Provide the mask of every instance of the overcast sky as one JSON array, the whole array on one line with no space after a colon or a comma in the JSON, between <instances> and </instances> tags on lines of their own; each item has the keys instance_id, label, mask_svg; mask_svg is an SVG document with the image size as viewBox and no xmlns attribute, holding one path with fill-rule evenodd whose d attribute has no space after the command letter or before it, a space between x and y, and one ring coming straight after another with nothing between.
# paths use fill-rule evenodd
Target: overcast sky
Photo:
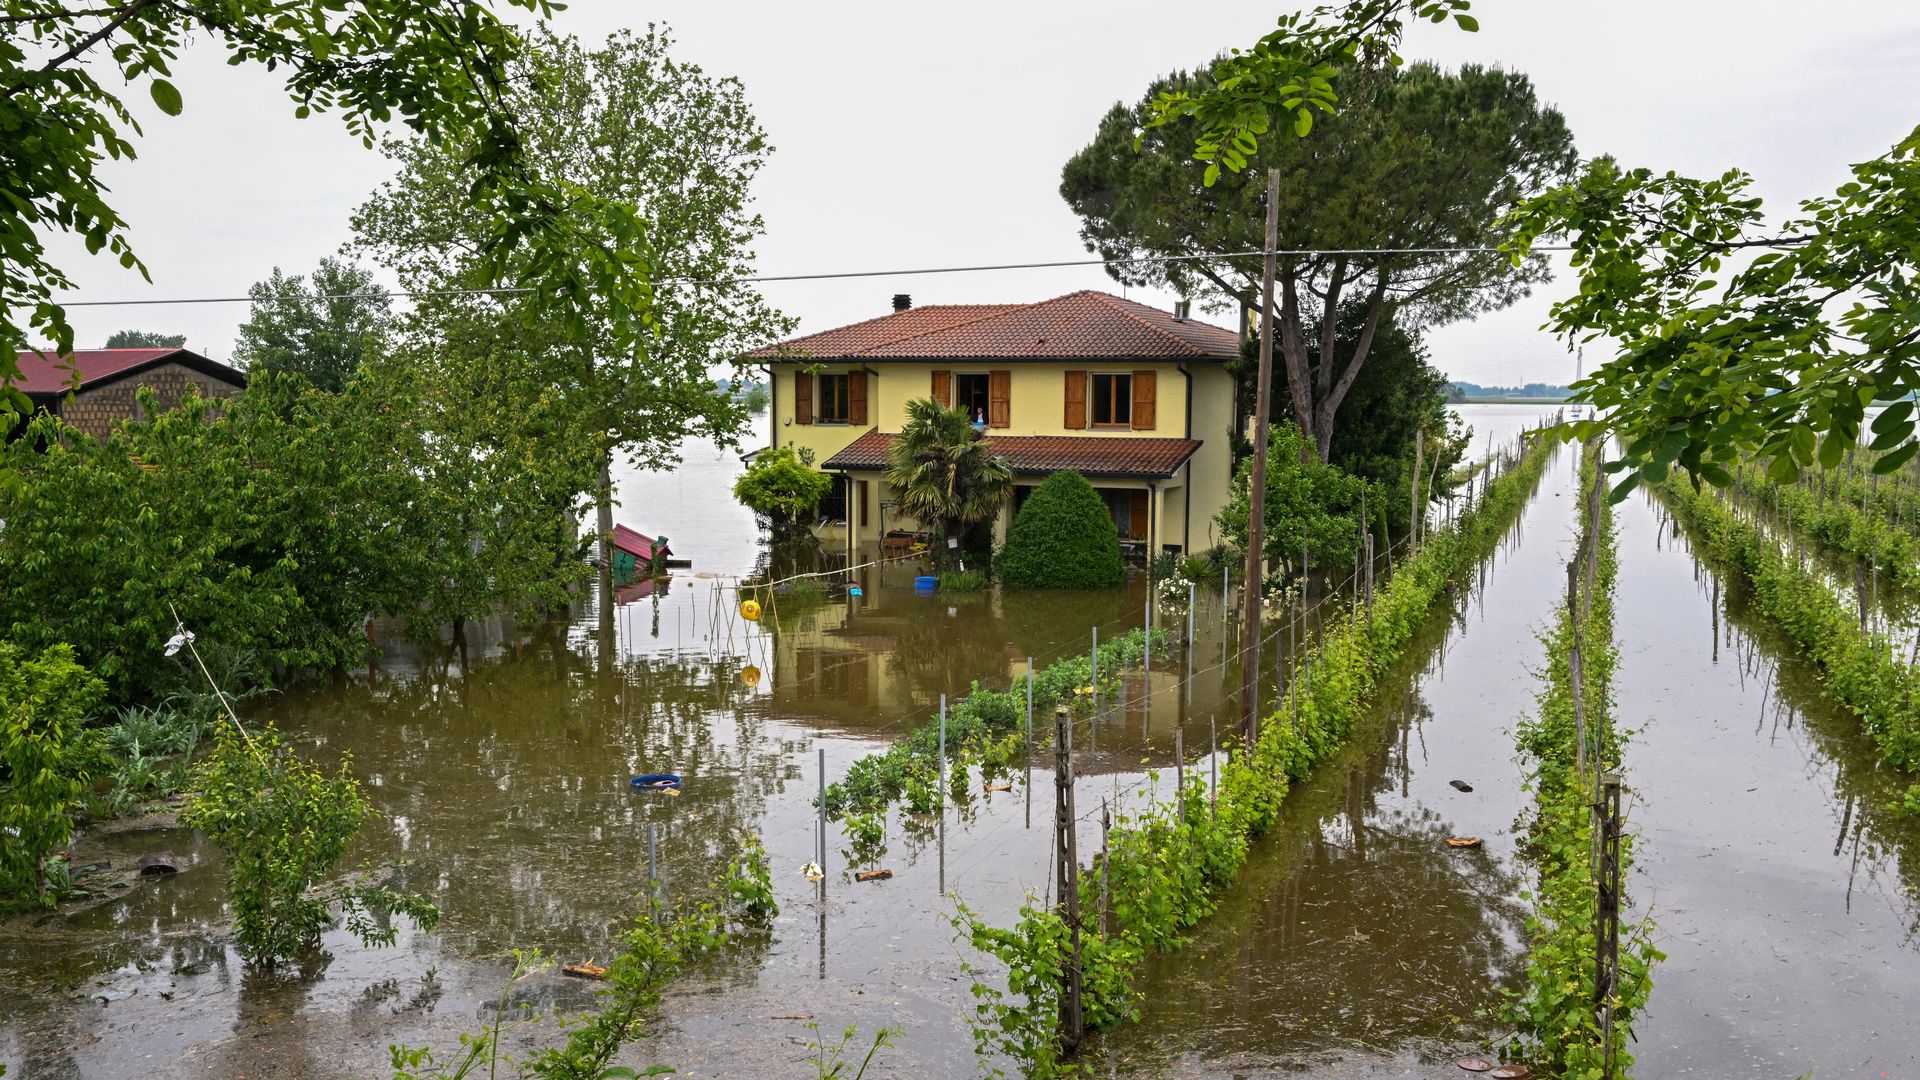
<instances>
[{"instance_id":1,"label":"overcast sky","mask_svg":"<svg viewBox=\"0 0 1920 1080\"><path fill-rule=\"evenodd\" d=\"M739 75L777 150L756 187L768 232L759 247L762 272L783 274L1085 258L1074 218L1056 192L1060 168L1116 100L1134 101L1153 77L1259 37L1285 6L1250 2L882 4L580 0L556 18L556 28L590 39L653 19L675 28L679 54L714 73ZM1498 64L1522 70L1567 117L1582 156L1611 152L1625 163L1706 176L1736 165L1756 174L1758 191L1776 211L1843 181L1847 164L1879 154L1920 121L1920 2L1839 0L1821 4L1692 0L1476 0L1479 34L1421 24L1402 49L1409 58ZM145 108L138 160L104 170L154 284L65 242L55 249L80 287L71 300L238 296L275 266L302 273L346 240L349 213L389 171L329 117L298 121L274 76L257 67L227 68L221 49L199 45L175 68L186 111L174 119ZM909 292L918 303L1033 301L1084 287L1121 291L1098 267L767 285L767 295L810 332L884 313L893 292ZM1566 382L1573 372L1565 348L1538 330L1548 302L1566 288L1564 277L1514 308L1430 333L1436 363L1454 377L1483 383ZM124 326L187 333L189 347L225 360L245 304L73 309L78 345L97 345ZM1133 297L1167 305L1172 298L1133 290Z\"/></svg>"}]
</instances>

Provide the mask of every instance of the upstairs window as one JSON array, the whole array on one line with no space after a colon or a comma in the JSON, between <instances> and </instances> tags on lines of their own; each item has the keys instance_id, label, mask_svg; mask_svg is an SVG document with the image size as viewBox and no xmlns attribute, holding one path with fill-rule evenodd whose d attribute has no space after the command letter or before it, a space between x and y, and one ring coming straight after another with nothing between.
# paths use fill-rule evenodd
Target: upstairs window
<instances>
[{"instance_id":1,"label":"upstairs window","mask_svg":"<svg viewBox=\"0 0 1920 1080\"><path fill-rule=\"evenodd\" d=\"M1091 378L1091 425L1095 427L1130 427L1132 420L1132 375L1117 373L1092 373Z\"/></svg>"},{"instance_id":2,"label":"upstairs window","mask_svg":"<svg viewBox=\"0 0 1920 1080\"><path fill-rule=\"evenodd\" d=\"M849 377L847 373L819 375L817 379L819 394L819 407L816 415L818 424L843 424L849 422Z\"/></svg>"},{"instance_id":3,"label":"upstairs window","mask_svg":"<svg viewBox=\"0 0 1920 1080\"><path fill-rule=\"evenodd\" d=\"M989 407L989 377L986 372L973 373L955 373L954 378L954 407L963 411L970 422L975 420L986 421Z\"/></svg>"}]
</instances>

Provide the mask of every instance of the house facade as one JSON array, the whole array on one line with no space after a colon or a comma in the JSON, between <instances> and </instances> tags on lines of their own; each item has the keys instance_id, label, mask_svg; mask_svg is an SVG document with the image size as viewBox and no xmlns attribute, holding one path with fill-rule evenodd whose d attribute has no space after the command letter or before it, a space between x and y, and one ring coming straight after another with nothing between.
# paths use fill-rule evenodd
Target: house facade
<instances>
[{"instance_id":1,"label":"house facade","mask_svg":"<svg viewBox=\"0 0 1920 1080\"><path fill-rule=\"evenodd\" d=\"M70 425L96 437L104 437L118 422L145 418L135 394L142 385L151 388L162 411L177 407L190 393L210 399L238 395L247 385L243 372L182 348L79 349L61 357L39 352L18 352L17 358L22 377L16 385L36 407L60 416Z\"/></svg>"},{"instance_id":2,"label":"house facade","mask_svg":"<svg viewBox=\"0 0 1920 1080\"><path fill-rule=\"evenodd\" d=\"M829 547L878 545L886 535L920 527L899 514L884 480L885 452L905 422L908 401L928 397L965 410L1016 473L1014 498L996 526L996 541L1027 494L1053 472L1068 468L1085 475L1105 499L1125 544L1141 553L1197 551L1219 542L1214 517L1228 499L1231 465L1228 435L1234 420L1234 386L1227 364L1240 350L1236 332L1103 293L1083 291L1032 304L914 306L900 295L888 316L790 340L753 354L769 366L771 446L811 451L814 464L835 477L834 494L821 506L815 530Z\"/></svg>"}]
</instances>

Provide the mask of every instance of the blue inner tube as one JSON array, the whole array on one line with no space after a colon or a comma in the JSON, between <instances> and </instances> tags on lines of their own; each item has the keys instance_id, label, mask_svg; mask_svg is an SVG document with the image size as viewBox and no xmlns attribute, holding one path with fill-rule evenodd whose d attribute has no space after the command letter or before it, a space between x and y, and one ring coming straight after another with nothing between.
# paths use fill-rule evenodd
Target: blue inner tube
<instances>
[{"instance_id":1,"label":"blue inner tube","mask_svg":"<svg viewBox=\"0 0 1920 1080\"><path fill-rule=\"evenodd\" d=\"M682 786L681 777L675 774L667 773L658 773L631 777L630 786L635 789L653 790L676 789Z\"/></svg>"}]
</instances>

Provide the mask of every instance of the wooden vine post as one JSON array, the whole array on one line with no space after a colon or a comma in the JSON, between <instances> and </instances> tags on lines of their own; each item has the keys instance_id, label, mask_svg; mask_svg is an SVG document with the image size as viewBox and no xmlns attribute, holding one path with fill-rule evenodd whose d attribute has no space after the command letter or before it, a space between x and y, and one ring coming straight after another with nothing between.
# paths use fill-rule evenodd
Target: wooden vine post
<instances>
[{"instance_id":1,"label":"wooden vine post","mask_svg":"<svg viewBox=\"0 0 1920 1080\"><path fill-rule=\"evenodd\" d=\"M1621 781L1616 773L1605 773L1595 802L1596 816L1600 824L1600 863L1597 876L1595 1005L1603 1036L1603 1076L1611 1080L1616 1074L1613 1036L1614 1014L1613 1003L1619 980L1619 946L1621 879Z\"/></svg>"},{"instance_id":2,"label":"wooden vine post","mask_svg":"<svg viewBox=\"0 0 1920 1080\"><path fill-rule=\"evenodd\" d=\"M1061 1044L1063 1054L1072 1055L1077 1049L1085 1030L1082 999L1081 932L1074 808L1070 711L1064 704L1055 710L1056 784L1056 893L1060 900L1070 937L1070 956L1064 970L1060 1004Z\"/></svg>"}]
</instances>

